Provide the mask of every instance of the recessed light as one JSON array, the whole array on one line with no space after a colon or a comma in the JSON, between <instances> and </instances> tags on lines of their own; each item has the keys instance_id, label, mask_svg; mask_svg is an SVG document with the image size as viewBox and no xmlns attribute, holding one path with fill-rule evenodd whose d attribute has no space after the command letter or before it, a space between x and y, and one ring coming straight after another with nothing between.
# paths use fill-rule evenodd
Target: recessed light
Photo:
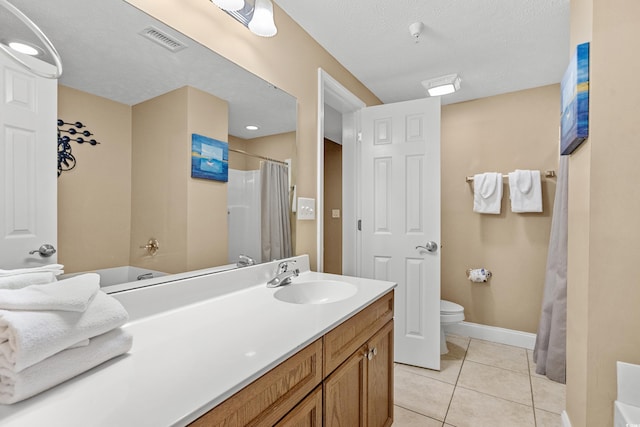
<instances>
[{"instance_id":1,"label":"recessed light","mask_svg":"<svg viewBox=\"0 0 640 427\"><path fill-rule=\"evenodd\" d=\"M33 56L37 56L40 52L39 50L32 46L24 43L18 42L10 42L9 41L8 46L15 51L28 55Z\"/></svg>"},{"instance_id":2,"label":"recessed light","mask_svg":"<svg viewBox=\"0 0 640 427\"><path fill-rule=\"evenodd\" d=\"M258 126L254 125L249 125L245 126L246 129L252 131L258 130L259 128Z\"/></svg>"}]
</instances>

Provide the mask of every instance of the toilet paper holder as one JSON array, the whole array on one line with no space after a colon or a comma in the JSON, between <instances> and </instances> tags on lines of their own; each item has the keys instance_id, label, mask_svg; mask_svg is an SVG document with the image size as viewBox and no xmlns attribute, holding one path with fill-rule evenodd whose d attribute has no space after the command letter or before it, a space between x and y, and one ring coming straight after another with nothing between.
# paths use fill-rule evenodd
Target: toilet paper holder
<instances>
[{"instance_id":1,"label":"toilet paper holder","mask_svg":"<svg viewBox=\"0 0 640 427\"><path fill-rule=\"evenodd\" d=\"M473 282L485 282L492 277L492 272L489 270L484 268L474 269L470 268L466 270L466 275L467 279ZM473 277L471 276L474 272Z\"/></svg>"}]
</instances>

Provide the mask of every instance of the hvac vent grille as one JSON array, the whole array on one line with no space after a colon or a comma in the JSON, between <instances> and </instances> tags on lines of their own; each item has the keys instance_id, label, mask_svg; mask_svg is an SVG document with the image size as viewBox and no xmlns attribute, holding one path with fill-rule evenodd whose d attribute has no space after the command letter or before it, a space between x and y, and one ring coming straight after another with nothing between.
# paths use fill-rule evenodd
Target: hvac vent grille
<instances>
[{"instance_id":1,"label":"hvac vent grille","mask_svg":"<svg viewBox=\"0 0 640 427\"><path fill-rule=\"evenodd\" d=\"M177 52L187 47L186 45L170 36L162 31L152 26L149 26L140 32L139 34L147 38L169 50L173 52Z\"/></svg>"}]
</instances>

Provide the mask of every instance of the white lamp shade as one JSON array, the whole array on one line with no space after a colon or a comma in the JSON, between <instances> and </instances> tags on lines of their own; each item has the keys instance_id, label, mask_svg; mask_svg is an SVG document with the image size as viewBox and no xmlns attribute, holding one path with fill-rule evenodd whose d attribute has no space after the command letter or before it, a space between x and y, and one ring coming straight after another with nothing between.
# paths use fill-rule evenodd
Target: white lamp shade
<instances>
[{"instance_id":1,"label":"white lamp shade","mask_svg":"<svg viewBox=\"0 0 640 427\"><path fill-rule=\"evenodd\" d=\"M245 1L243 0L211 0L215 5L224 10L232 11L236 11L241 9L245 6Z\"/></svg>"},{"instance_id":2,"label":"white lamp shade","mask_svg":"<svg viewBox=\"0 0 640 427\"><path fill-rule=\"evenodd\" d=\"M277 34L277 29L274 22L273 11L273 6L270 0L256 0L253 16L247 27L256 35L264 37L271 37Z\"/></svg>"}]
</instances>

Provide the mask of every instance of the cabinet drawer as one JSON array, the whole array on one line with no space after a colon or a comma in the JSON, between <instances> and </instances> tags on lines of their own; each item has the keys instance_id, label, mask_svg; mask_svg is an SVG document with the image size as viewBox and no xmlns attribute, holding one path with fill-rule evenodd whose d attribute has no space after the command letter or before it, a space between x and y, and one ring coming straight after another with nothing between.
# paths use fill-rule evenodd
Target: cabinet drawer
<instances>
[{"instance_id":1,"label":"cabinet drawer","mask_svg":"<svg viewBox=\"0 0 640 427\"><path fill-rule=\"evenodd\" d=\"M323 337L324 343L324 376L326 377L369 339L377 331L393 318L393 291L391 291L369 306L328 333Z\"/></svg>"},{"instance_id":2,"label":"cabinet drawer","mask_svg":"<svg viewBox=\"0 0 640 427\"><path fill-rule=\"evenodd\" d=\"M275 427L322 427L323 424L322 419L323 412L322 403L322 386L318 386L314 391L301 402L279 422L277 423Z\"/></svg>"},{"instance_id":3,"label":"cabinet drawer","mask_svg":"<svg viewBox=\"0 0 640 427\"><path fill-rule=\"evenodd\" d=\"M285 415L322 381L322 338L314 342L285 361L195 421L190 425L195 427L214 426L223 426L228 427L239 426L272 426Z\"/></svg>"}]
</instances>

